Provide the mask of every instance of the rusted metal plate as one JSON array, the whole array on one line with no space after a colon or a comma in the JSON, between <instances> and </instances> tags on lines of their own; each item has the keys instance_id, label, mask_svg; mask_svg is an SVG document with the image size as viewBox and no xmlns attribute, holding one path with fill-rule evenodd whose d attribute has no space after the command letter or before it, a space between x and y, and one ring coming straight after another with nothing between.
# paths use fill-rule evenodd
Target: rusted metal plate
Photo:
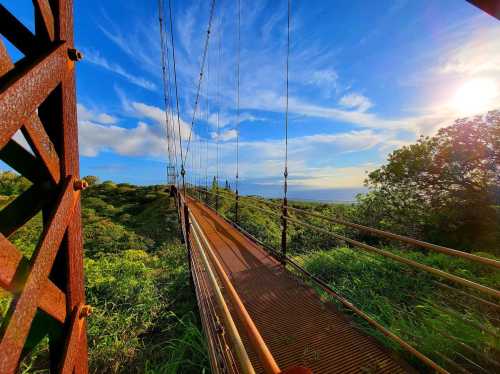
<instances>
[{"instance_id":1,"label":"rusted metal plate","mask_svg":"<svg viewBox=\"0 0 500 374\"><path fill-rule=\"evenodd\" d=\"M32 149L43 162L48 171L53 183L58 184L60 180L60 162L59 157L52 142L47 134L41 121L37 113L34 113L29 121L24 125L22 129L25 136Z\"/></svg>"},{"instance_id":2,"label":"rusted metal plate","mask_svg":"<svg viewBox=\"0 0 500 374\"><path fill-rule=\"evenodd\" d=\"M28 262L17 249L14 245L9 242L4 236L0 234L0 264L3 264L0 268L0 287L9 292L15 295L20 293L26 277L29 272L29 266ZM46 283L42 288L42 296L39 303L39 307L49 315L55 318L59 322L64 323L66 316L66 296L53 282L47 279Z\"/></svg>"},{"instance_id":3,"label":"rusted metal plate","mask_svg":"<svg viewBox=\"0 0 500 374\"><path fill-rule=\"evenodd\" d=\"M81 347L82 332L84 331L85 316L82 315L83 309L84 308L83 304L79 304L74 310L72 314L69 330L69 335L68 335L62 360L61 361L59 373L64 374L72 374L76 366L78 366L79 351Z\"/></svg>"},{"instance_id":4,"label":"rusted metal plate","mask_svg":"<svg viewBox=\"0 0 500 374\"><path fill-rule=\"evenodd\" d=\"M43 25L44 31L47 35L47 36L50 41L54 41L55 33L55 29L54 18L48 0L33 0L35 7L36 12L39 13L40 17L43 21Z\"/></svg>"},{"instance_id":5,"label":"rusted metal plate","mask_svg":"<svg viewBox=\"0 0 500 374\"><path fill-rule=\"evenodd\" d=\"M500 2L497 0L466 0L470 3L476 6L485 12L491 15L500 20Z\"/></svg>"},{"instance_id":6,"label":"rusted metal plate","mask_svg":"<svg viewBox=\"0 0 500 374\"><path fill-rule=\"evenodd\" d=\"M283 369L300 366L309 368L314 373L337 373L382 372L398 373L411 372L411 369L378 344L375 340L359 331L350 320L337 310L333 305L321 301L315 291L284 269L282 265L262 248L251 241L210 209L190 199L189 204L208 239L215 249L219 259L278 364ZM247 340L246 345L256 370L263 370L258 357ZM238 326L243 339L248 339L243 328Z\"/></svg>"},{"instance_id":7,"label":"rusted metal plate","mask_svg":"<svg viewBox=\"0 0 500 374\"><path fill-rule=\"evenodd\" d=\"M2 76L12 69L14 66L8 54L4 44L0 38L0 77Z\"/></svg>"},{"instance_id":8,"label":"rusted metal plate","mask_svg":"<svg viewBox=\"0 0 500 374\"><path fill-rule=\"evenodd\" d=\"M0 159L16 171L21 174L29 180L34 183L49 179L49 177L45 170L40 164L40 163L32 153L28 152L25 148L18 144L15 140L11 139L0 151Z\"/></svg>"},{"instance_id":9,"label":"rusted metal plate","mask_svg":"<svg viewBox=\"0 0 500 374\"><path fill-rule=\"evenodd\" d=\"M59 83L67 73L67 45L64 43L54 47L47 53L36 59L27 66L20 69L16 69L13 73L13 78L0 87L0 148L2 148L11 138L14 133L20 128L22 124L28 122L35 111L45 99L48 95Z\"/></svg>"},{"instance_id":10,"label":"rusted metal plate","mask_svg":"<svg viewBox=\"0 0 500 374\"><path fill-rule=\"evenodd\" d=\"M61 162L62 175L79 177L78 131L76 105L76 91L74 70L64 76L61 86L60 107L61 135L63 152L59 154ZM73 218L68 227L65 245L66 257L65 261L66 285L68 305L71 309L81 303L85 303L85 295L83 267L83 243L80 200L76 205ZM74 48L73 23L73 0L57 0L53 2L58 4L58 16L59 26L56 30L56 39L66 41L69 48ZM87 337L84 323L80 349L78 353L78 364L75 368L75 374L88 373L87 344Z\"/></svg>"},{"instance_id":11,"label":"rusted metal plate","mask_svg":"<svg viewBox=\"0 0 500 374\"><path fill-rule=\"evenodd\" d=\"M50 187L43 184L36 184L38 185L33 185L11 202L4 209L0 211L0 233L7 237L13 234L16 230L27 222L39 212L52 195L50 189Z\"/></svg>"},{"instance_id":12,"label":"rusted metal plate","mask_svg":"<svg viewBox=\"0 0 500 374\"><path fill-rule=\"evenodd\" d=\"M23 258L22 254L18 251L16 247L2 235L0 233L0 287L9 290L12 286L13 280L19 265Z\"/></svg>"}]
</instances>

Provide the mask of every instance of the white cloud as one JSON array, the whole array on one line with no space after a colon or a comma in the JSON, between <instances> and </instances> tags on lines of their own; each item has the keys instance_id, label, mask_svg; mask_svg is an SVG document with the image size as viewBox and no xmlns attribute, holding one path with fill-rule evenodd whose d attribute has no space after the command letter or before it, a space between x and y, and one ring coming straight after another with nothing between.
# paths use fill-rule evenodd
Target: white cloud
<instances>
[{"instance_id":1,"label":"white cloud","mask_svg":"<svg viewBox=\"0 0 500 374\"><path fill-rule=\"evenodd\" d=\"M342 188L354 188L362 186L365 179L368 173L374 170L376 166L372 164L363 164L363 165L344 167L339 167L307 168L306 173L300 173L300 178L295 178L292 173L290 177L289 185L309 189Z\"/></svg>"},{"instance_id":2,"label":"white cloud","mask_svg":"<svg viewBox=\"0 0 500 374\"><path fill-rule=\"evenodd\" d=\"M308 82L308 83L313 84L319 86L329 85L334 87L338 84L337 83L339 77L338 74L335 70L331 69L326 69L322 70L318 70L313 72L312 73Z\"/></svg>"},{"instance_id":3,"label":"white cloud","mask_svg":"<svg viewBox=\"0 0 500 374\"><path fill-rule=\"evenodd\" d=\"M153 120L160 126L165 126L165 111L155 106L154 106L139 102L132 102L128 105L134 110L136 115ZM178 136L179 130L179 123L180 125L181 135L184 140L188 138L191 126L182 119L178 123L175 115L169 115L169 123L173 132ZM196 135L193 133L192 138Z\"/></svg>"},{"instance_id":4,"label":"white cloud","mask_svg":"<svg viewBox=\"0 0 500 374\"><path fill-rule=\"evenodd\" d=\"M365 112L373 106L373 104L370 99L363 95L358 93L350 93L345 95L340 98L339 103L342 106L350 109L354 109L361 112Z\"/></svg>"},{"instance_id":5,"label":"white cloud","mask_svg":"<svg viewBox=\"0 0 500 374\"><path fill-rule=\"evenodd\" d=\"M211 133L211 136L213 140L217 140L217 139L223 142L231 140L236 138L238 133L237 132L235 129L231 129L223 132L218 135L214 132Z\"/></svg>"},{"instance_id":6,"label":"white cloud","mask_svg":"<svg viewBox=\"0 0 500 374\"><path fill-rule=\"evenodd\" d=\"M106 126L86 120L80 120L79 125L80 151L83 156L94 157L103 151L111 151L120 155L131 156L146 156L159 157L166 154L167 147L165 139L160 137L153 131L150 126L143 122L139 122L135 128L126 128L113 125Z\"/></svg>"},{"instance_id":7,"label":"white cloud","mask_svg":"<svg viewBox=\"0 0 500 374\"><path fill-rule=\"evenodd\" d=\"M385 145L387 140L394 139L391 133L386 134L370 130L362 130L336 134L319 134L308 136L296 137L289 139L289 166L291 185L296 185L303 188L362 187L365 176L364 170L372 170L378 165L373 163L346 167L342 166L335 166L337 158L348 153L377 149ZM280 139L248 141L241 141L239 145L240 168L240 175L242 182L253 181L258 178L260 184L281 184L284 164L284 142ZM222 161L222 171L224 175L235 176L235 142L229 142L220 144L220 156ZM213 163L215 158L215 151L213 145L210 149L209 163Z\"/></svg>"},{"instance_id":8,"label":"white cloud","mask_svg":"<svg viewBox=\"0 0 500 374\"><path fill-rule=\"evenodd\" d=\"M77 108L78 116L79 120L89 121L93 121L102 124L110 125L118 123L118 119L115 117L106 113L97 112L88 108L82 104L78 103Z\"/></svg>"},{"instance_id":9,"label":"white cloud","mask_svg":"<svg viewBox=\"0 0 500 374\"><path fill-rule=\"evenodd\" d=\"M208 118L208 122L215 127L219 124L220 128L225 127L231 124L236 125L238 118L236 115L230 115L226 113L220 113L219 115L216 113L211 113ZM255 116L249 113L240 113L239 119L240 123L245 122L249 122L264 121L264 119Z\"/></svg>"},{"instance_id":10,"label":"white cloud","mask_svg":"<svg viewBox=\"0 0 500 374\"><path fill-rule=\"evenodd\" d=\"M85 50L85 57L84 61L88 62L101 67L105 69L121 76L131 83L138 86L148 90L152 91L156 90L156 85L153 83L141 77L136 76L128 72L121 66L115 63L110 62L100 55L99 51L89 50Z\"/></svg>"},{"instance_id":11,"label":"white cloud","mask_svg":"<svg viewBox=\"0 0 500 374\"><path fill-rule=\"evenodd\" d=\"M459 47L451 51L446 57L442 65L436 68L437 72L443 74L461 74L465 75L494 74L500 72L500 47L497 42L500 37L500 31L497 27L493 29L483 29L480 34L467 42L461 43Z\"/></svg>"}]
</instances>

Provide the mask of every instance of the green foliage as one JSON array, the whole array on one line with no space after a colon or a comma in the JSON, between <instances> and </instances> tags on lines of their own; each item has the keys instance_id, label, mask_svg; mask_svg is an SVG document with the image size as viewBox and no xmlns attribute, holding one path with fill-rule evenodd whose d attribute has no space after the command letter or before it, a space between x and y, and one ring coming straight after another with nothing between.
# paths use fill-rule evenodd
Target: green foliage
<instances>
[{"instance_id":1,"label":"green foliage","mask_svg":"<svg viewBox=\"0 0 500 374\"><path fill-rule=\"evenodd\" d=\"M372 190L369 194L359 197L359 207L353 216L356 220L365 224L385 228L415 237L469 251L474 248L485 249L498 249L498 228L495 228L497 217L493 206L496 202L500 180L498 169L500 162L500 111L492 111L486 115L467 119L457 120L453 126L443 128L433 137L422 137L414 144L400 148L389 155L387 164L369 174L367 184Z\"/></svg>"},{"instance_id":2,"label":"green foliage","mask_svg":"<svg viewBox=\"0 0 500 374\"><path fill-rule=\"evenodd\" d=\"M94 372L102 372L108 370L115 372L133 362L136 355L142 344L140 336L153 326L162 306L158 301L158 291L155 286L155 258L140 250L125 250L119 255L114 254L104 255L96 260L87 258L85 262L87 298L88 302L94 306L95 312L89 320L88 331L90 348L90 358Z\"/></svg>"},{"instance_id":3,"label":"green foliage","mask_svg":"<svg viewBox=\"0 0 500 374\"><path fill-rule=\"evenodd\" d=\"M99 183L99 178L96 176L89 175L82 178L89 184L87 185L91 186L95 185Z\"/></svg>"},{"instance_id":4,"label":"green foliage","mask_svg":"<svg viewBox=\"0 0 500 374\"><path fill-rule=\"evenodd\" d=\"M0 171L0 195L9 196L18 195L26 190L31 184L27 179L20 175L10 171Z\"/></svg>"},{"instance_id":5,"label":"green foliage","mask_svg":"<svg viewBox=\"0 0 500 374\"><path fill-rule=\"evenodd\" d=\"M88 321L89 353L91 373L173 372L198 373L208 370L208 360L204 338L194 312L196 300L189 285L185 247L179 243L179 230L175 205L162 186L139 187L128 184L115 184L109 181L101 184L96 180L82 195L82 215L83 219L87 302L93 306L94 312ZM9 238L28 258L32 255L42 231L42 215L38 214ZM20 369L23 373L39 372L38 368L46 366L48 352L46 338L24 361ZM1 173L0 186L6 186L2 191L11 195L0 200L0 207L5 205L30 184L24 184L24 180L12 173ZM11 297L3 293L0 297L0 318L6 313Z\"/></svg>"}]
</instances>

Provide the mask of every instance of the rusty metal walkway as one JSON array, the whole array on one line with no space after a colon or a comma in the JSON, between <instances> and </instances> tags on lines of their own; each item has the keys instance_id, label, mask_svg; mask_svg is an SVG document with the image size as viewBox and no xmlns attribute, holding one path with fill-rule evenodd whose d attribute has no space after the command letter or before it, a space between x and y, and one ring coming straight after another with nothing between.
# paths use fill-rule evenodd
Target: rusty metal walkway
<instances>
[{"instance_id":1,"label":"rusty metal walkway","mask_svg":"<svg viewBox=\"0 0 500 374\"><path fill-rule=\"evenodd\" d=\"M188 196L189 211L200 227L214 251L218 259L280 368L284 369L298 366L308 368L314 373L401 373L411 371L407 366L381 346L372 338L359 331L347 317L337 310L333 304L323 301L317 293L293 274L287 270L263 248L249 239L210 208ZM264 372L262 364L249 341L247 334L240 321L236 320L236 324L255 371ZM192 243L193 261L197 261L196 246ZM235 307L229 303L231 312Z\"/></svg>"}]
</instances>

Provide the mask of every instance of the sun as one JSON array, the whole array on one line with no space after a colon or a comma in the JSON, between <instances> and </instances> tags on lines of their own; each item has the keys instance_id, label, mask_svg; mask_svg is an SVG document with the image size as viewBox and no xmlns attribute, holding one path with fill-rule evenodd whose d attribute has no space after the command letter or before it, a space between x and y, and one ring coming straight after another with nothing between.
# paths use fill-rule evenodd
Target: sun
<instances>
[{"instance_id":1,"label":"sun","mask_svg":"<svg viewBox=\"0 0 500 374\"><path fill-rule=\"evenodd\" d=\"M459 116L468 116L483 113L492 108L493 104L493 100L497 98L498 91L495 83L493 80L485 78L478 78L467 81L461 85L455 94L452 100L452 106Z\"/></svg>"}]
</instances>

